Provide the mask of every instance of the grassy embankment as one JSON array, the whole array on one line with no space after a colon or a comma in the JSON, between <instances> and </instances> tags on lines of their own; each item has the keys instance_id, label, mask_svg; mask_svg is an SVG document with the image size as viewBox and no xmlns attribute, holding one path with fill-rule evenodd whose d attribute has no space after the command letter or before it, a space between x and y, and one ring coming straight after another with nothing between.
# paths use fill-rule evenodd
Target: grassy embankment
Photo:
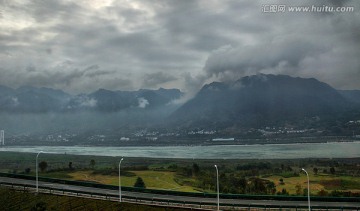
<instances>
[{"instance_id":1,"label":"grassy embankment","mask_svg":"<svg viewBox=\"0 0 360 211\"><path fill-rule=\"evenodd\" d=\"M197 177L191 176L185 176L178 173L184 172L184 168L191 171L191 166L196 162L200 168L200 173L208 173L210 178L207 183L215 183L215 171L213 167L214 161L218 164L220 173L242 175L248 178L255 177L259 177L273 182L276 186L276 191L280 191L285 188L289 194L296 194L298 184L301 188L300 194L303 195L303 189L307 188L307 180L305 175L301 172L300 168L305 167L308 171L310 175L310 185L311 193L315 195L322 191L330 192L334 190L360 192L359 159L342 159L338 161L334 160L322 159L266 160L203 160L183 159L161 159L139 158L125 158L122 164L122 186L133 186L137 177L141 177L144 181L147 188L194 192L203 190L195 185L200 182ZM92 156L41 154L38 161L45 161L49 164L46 173L40 173L40 176L65 179L89 181L113 185L117 185L118 181L117 168L120 157ZM4 172L23 173L26 168L31 168L30 175L34 175L36 153L22 153L0 152L0 171ZM255 169L239 170L237 167L255 163ZM256 169L257 163L267 162L270 169ZM337 171L334 175L329 172L325 173L320 170L329 169L331 165L335 165ZM317 175L314 174L312 168L316 166L320 169ZM90 166L90 159L94 159L96 163L94 166ZM292 170L280 170L287 166L291 167ZM72 162L73 169L69 171L69 162ZM279 184L282 177L284 184ZM212 192L215 190L204 190Z\"/></svg>"},{"instance_id":2,"label":"grassy embankment","mask_svg":"<svg viewBox=\"0 0 360 211\"><path fill-rule=\"evenodd\" d=\"M0 188L0 210L6 211L9 210L44 210L63 211L68 210L89 211L93 210L100 211L105 211L109 210L114 211L118 210L125 211L169 211L177 211L188 210L190 209L178 208L160 207L154 206L150 206L138 204L126 203L124 202L120 204L117 202L102 200L74 197L64 196L45 194L40 194L36 195L33 193L15 191L10 189L4 188Z\"/></svg>"},{"instance_id":3,"label":"grassy embankment","mask_svg":"<svg viewBox=\"0 0 360 211\"><path fill-rule=\"evenodd\" d=\"M323 173L316 175L312 173L309 173L310 183L310 189L312 194L317 195L320 191L324 190L329 192L335 190L343 191L360 192L360 177L345 176L341 176L328 174L323 174ZM275 183L278 192L284 188L291 194L296 194L296 185L300 185L302 190L307 187L307 179L306 175L302 174L301 176L295 177L284 178L279 176L271 176L266 178ZM283 178L284 184L280 184L279 179Z\"/></svg>"},{"instance_id":4,"label":"grassy embankment","mask_svg":"<svg viewBox=\"0 0 360 211\"><path fill-rule=\"evenodd\" d=\"M39 162L45 161L49 164L46 172L39 172L39 176L64 179L95 182L105 184L118 185L118 177L116 169L120 158L116 157L96 156L89 156L49 154L44 153L39 156ZM145 170L122 170L122 185L132 187L136 181L137 177L141 177L144 181L147 188L191 192L197 192L193 187L186 185L180 185L175 181L176 173L173 171L169 171L165 168L174 161L165 159L131 158L126 158L121 167L125 169L130 169L133 167L136 169L147 169ZM35 175L35 153L0 152L0 171L2 172L17 173L24 174L26 168L31 168L29 175ZM90 166L90 160L95 159L95 166ZM72 162L73 170L69 170L69 162Z\"/></svg>"},{"instance_id":5,"label":"grassy embankment","mask_svg":"<svg viewBox=\"0 0 360 211\"><path fill-rule=\"evenodd\" d=\"M179 191L188 192L198 192L192 187L179 185L175 180L175 172L157 171L148 170L146 171L128 171L134 174L134 176L122 176L121 179L122 186L133 186L135 182L137 177L141 177L146 185L146 188L153 189L159 189ZM90 181L105 184L118 185L118 176L97 174L93 174L93 171L86 170L88 171L78 171L66 174L73 180L77 180Z\"/></svg>"}]
</instances>

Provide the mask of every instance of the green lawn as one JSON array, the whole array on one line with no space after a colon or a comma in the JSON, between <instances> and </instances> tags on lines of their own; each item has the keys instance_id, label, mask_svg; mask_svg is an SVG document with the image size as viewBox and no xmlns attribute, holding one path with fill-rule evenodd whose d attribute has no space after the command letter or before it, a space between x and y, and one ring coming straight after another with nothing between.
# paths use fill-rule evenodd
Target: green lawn
<instances>
[{"instance_id":1,"label":"green lawn","mask_svg":"<svg viewBox=\"0 0 360 211\"><path fill-rule=\"evenodd\" d=\"M121 180L122 186L128 186L132 187L134 184L138 176L142 178L145 183L146 187L150 189L156 189L171 190L189 192L198 192L192 186L182 185L178 184L175 180L175 172L159 171L153 171L129 171L136 175L132 176L121 176ZM72 180L80 180L96 182L104 184L118 185L118 176L96 174L92 174L92 171L78 171L67 174L72 177Z\"/></svg>"},{"instance_id":2,"label":"green lawn","mask_svg":"<svg viewBox=\"0 0 360 211\"><path fill-rule=\"evenodd\" d=\"M344 176L340 176L328 174L320 174L316 175L312 173L309 173L310 185L311 194L316 194L322 190L328 191L337 190L343 190L355 192L360 192L360 178L358 177ZM307 188L307 178L305 174L301 174L297 177L284 178L280 176L271 176L266 178L275 183L277 191L281 191L284 187L290 194L295 194L296 190L295 185L300 184L302 189ZM279 183L280 178L283 178L284 183L283 185Z\"/></svg>"}]
</instances>

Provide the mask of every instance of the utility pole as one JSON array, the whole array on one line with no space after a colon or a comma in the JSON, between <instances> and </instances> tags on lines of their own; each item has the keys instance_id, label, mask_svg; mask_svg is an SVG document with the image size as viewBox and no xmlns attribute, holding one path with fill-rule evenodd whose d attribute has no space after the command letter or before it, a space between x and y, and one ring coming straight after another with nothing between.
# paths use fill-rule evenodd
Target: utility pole
<instances>
[{"instance_id":1,"label":"utility pole","mask_svg":"<svg viewBox=\"0 0 360 211\"><path fill-rule=\"evenodd\" d=\"M0 145L4 146L5 145L4 136L4 130L1 130L0 133Z\"/></svg>"}]
</instances>

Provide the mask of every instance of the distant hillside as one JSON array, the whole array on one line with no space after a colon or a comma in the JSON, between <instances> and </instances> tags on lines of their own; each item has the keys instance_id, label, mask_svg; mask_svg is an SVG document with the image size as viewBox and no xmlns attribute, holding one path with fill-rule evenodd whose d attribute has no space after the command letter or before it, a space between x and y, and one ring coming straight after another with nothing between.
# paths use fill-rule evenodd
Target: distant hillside
<instances>
[{"instance_id":1,"label":"distant hillside","mask_svg":"<svg viewBox=\"0 0 360 211\"><path fill-rule=\"evenodd\" d=\"M73 96L60 90L58 90L47 88L39 88L27 86L16 89L12 89L4 86L0 86L0 112L23 113L63 112L67 112L85 110L108 112L113 112L131 108L137 108L148 109L155 108L166 105L172 101L180 98L183 94L179 89L165 89L161 88L157 90L151 90L143 89L136 91L113 91L102 89L89 94L84 94Z\"/></svg>"},{"instance_id":2,"label":"distant hillside","mask_svg":"<svg viewBox=\"0 0 360 211\"><path fill-rule=\"evenodd\" d=\"M123 128L160 128L179 130L185 129L204 128L237 130L243 128L260 128L264 126L284 126L306 128L317 128L329 131L342 130L351 131L356 129L349 127L356 127L345 123L360 120L360 91L352 91L336 90L327 84L312 78L302 78L283 75L270 75L261 74L248 76L232 82L214 82L203 86L194 98L182 105L171 103L184 95L179 89L165 89L161 88L156 90L142 89L135 91L116 91L101 89L89 94L71 95L60 90L46 88L22 87L15 89L0 85L0 118L2 119L1 128L29 133L36 131L46 131L71 130L75 131L104 130Z\"/></svg>"},{"instance_id":3,"label":"distant hillside","mask_svg":"<svg viewBox=\"0 0 360 211\"><path fill-rule=\"evenodd\" d=\"M339 93L345 98L349 101L355 103L360 104L360 90L338 90Z\"/></svg>"},{"instance_id":4,"label":"distant hillside","mask_svg":"<svg viewBox=\"0 0 360 211\"><path fill-rule=\"evenodd\" d=\"M2 112L35 113L53 111L61 111L72 96L62 91L48 88L38 88L27 86L16 89L12 89L4 86L0 86L0 112Z\"/></svg>"},{"instance_id":5,"label":"distant hillside","mask_svg":"<svg viewBox=\"0 0 360 211\"><path fill-rule=\"evenodd\" d=\"M335 89L326 84L315 79L296 78L284 75L267 75L262 74L244 77L234 82L229 83L215 82L205 85L194 98L187 102L171 115L170 119L180 125L193 127L196 126L229 126L234 125L257 126L271 124L275 124L289 120L293 121L305 118L311 118L317 116L322 116L345 111L351 107L352 103Z\"/></svg>"}]
</instances>

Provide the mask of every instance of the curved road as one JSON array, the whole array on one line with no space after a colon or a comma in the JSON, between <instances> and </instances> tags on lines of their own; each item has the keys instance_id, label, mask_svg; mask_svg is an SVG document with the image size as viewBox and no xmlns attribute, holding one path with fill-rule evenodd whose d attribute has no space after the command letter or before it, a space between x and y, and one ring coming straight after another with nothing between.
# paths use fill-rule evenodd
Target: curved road
<instances>
[{"instance_id":1,"label":"curved road","mask_svg":"<svg viewBox=\"0 0 360 211\"><path fill-rule=\"evenodd\" d=\"M126 201L126 196L131 197L136 197L149 199L150 202L152 198L153 199L172 200L182 202L189 202L206 204L209 203L216 203L216 198L194 197L182 196L168 195L136 192L122 191L122 195ZM286 201L264 200L233 199L220 199L220 206L222 202L223 203L230 204L247 206L251 205L274 206L280 206L284 207L289 206L300 206L304 207L308 206L307 201ZM107 194L113 197L118 195L118 190L112 190L89 187L62 184L45 182L39 181L39 188L43 187L54 188L72 191L83 191L96 194ZM335 207L339 208L340 207L350 207L360 209L360 202L327 202L311 201L311 206ZM0 182L11 183L21 185L35 185L35 181L33 180L16 179L14 178L0 177Z\"/></svg>"}]
</instances>

